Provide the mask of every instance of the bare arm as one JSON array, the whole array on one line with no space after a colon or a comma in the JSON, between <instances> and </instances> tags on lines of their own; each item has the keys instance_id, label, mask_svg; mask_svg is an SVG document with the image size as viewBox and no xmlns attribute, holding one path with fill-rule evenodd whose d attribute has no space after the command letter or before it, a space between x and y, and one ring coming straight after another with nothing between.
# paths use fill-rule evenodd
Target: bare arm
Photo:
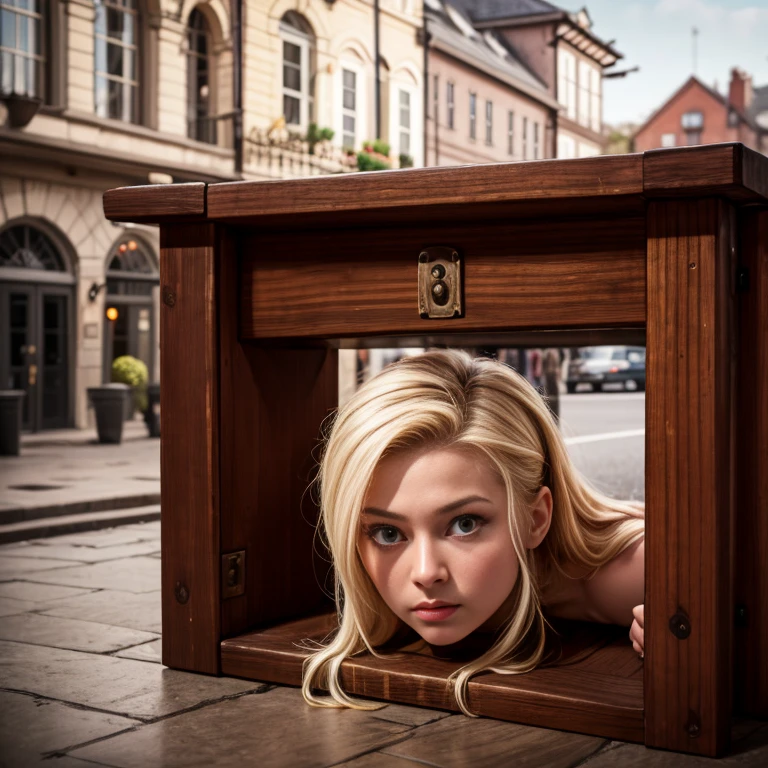
<instances>
[{"instance_id":1,"label":"bare arm","mask_svg":"<svg viewBox=\"0 0 768 768\"><path fill-rule=\"evenodd\" d=\"M634 621L633 609L644 603L644 538L626 549L614 559L599 569L593 578L585 581L584 586L586 603L590 612L601 621L629 627Z\"/></svg>"}]
</instances>

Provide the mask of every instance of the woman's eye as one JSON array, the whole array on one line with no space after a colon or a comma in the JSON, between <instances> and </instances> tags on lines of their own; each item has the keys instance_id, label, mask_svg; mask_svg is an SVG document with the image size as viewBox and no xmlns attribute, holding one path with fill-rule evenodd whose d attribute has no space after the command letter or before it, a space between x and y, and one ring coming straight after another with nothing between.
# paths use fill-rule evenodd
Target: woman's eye
<instances>
[{"instance_id":1,"label":"woman's eye","mask_svg":"<svg viewBox=\"0 0 768 768\"><path fill-rule=\"evenodd\" d=\"M392 545L398 543L402 540L402 536L399 530L392 526L381 526L370 531L369 534L374 541L381 545Z\"/></svg>"},{"instance_id":2,"label":"woman's eye","mask_svg":"<svg viewBox=\"0 0 768 768\"><path fill-rule=\"evenodd\" d=\"M479 517L466 515L455 519L451 524L449 531L452 535L465 536L474 533L481 526L481 521Z\"/></svg>"}]
</instances>

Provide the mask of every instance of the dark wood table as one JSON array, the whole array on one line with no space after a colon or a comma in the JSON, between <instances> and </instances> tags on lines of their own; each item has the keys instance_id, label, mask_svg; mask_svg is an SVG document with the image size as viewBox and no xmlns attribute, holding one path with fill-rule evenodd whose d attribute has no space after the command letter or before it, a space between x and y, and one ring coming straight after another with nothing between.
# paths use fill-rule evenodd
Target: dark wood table
<instances>
[{"instance_id":1,"label":"dark wood table","mask_svg":"<svg viewBox=\"0 0 768 768\"><path fill-rule=\"evenodd\" d=\"M646 451L646 649L644 665L632 651L625 631L578 629L565 638L565 663L517 677L484 674L470 683L470 705L479 714L712 756L727 752L732 711L768 717L768 275L768 158L735 143L583 159L394 171L283 181L136 187L107 191L103 205L110 220L157 223L161 226L162 521L163 662L173 668L299 684L303 654L295 642L328 632L327 566L313 551L315 508L306 488L311 481L322 423L337 403L337 349L344 346L493 344L550 346L626 342L647 344ZM455 708L444 689L451 662L412 656L345 661L343 682L353 693L433 707ZM449 300L462 299L458 316L435 318L436 305L423 306L435 284L419 259L458 265Z\"/></svg>"}]
</instances>

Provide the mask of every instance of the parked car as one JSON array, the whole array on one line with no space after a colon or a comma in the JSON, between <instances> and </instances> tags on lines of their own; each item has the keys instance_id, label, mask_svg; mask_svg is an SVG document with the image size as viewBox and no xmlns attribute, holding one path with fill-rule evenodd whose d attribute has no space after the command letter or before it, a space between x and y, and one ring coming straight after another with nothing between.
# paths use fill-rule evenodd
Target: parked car
<instances>
[{"instance_id":1,"label":"parked car","mask_svg":"<svg viewBox=\"0 0 768 768\"><path fill-rule=\"evenodd\" d=\"M579 348L579 356L569 363L566 384L568 393L575 393L578 383L590 383L594 391L602 391L603 385L611 383L622 383L625 389L631 391L644 391L646 379L646 347L624 346L599 346Z\"/></svg>"}]
</instances>

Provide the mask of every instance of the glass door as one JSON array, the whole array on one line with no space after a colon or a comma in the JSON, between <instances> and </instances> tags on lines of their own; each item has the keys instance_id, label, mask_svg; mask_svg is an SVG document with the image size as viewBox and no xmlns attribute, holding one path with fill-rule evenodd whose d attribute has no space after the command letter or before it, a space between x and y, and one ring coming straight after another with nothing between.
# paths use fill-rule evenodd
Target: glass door
<instances>
[{"instance_id":1,"label":"glass door","mask_svg":"<svg viewBox=\"0 0 768 768\"><path fill-rule=\"evenodd\" d=\"M39 341L40 359L39 383L40 387L41 428L46 429L67 427L68 418L69 384L69 345L68 330L69 292L65 290L40 286L38 290L40 297L42 322Z\"/></svg>"},{"instance_id":2,"label":"glass door","mask_svg":"<svg viewBox=\"0 0 768 768\"><path fill-rule=\"evenodd\" d=\"M37 428L37 411L35 407L38 374L37 357L37 339L35 290L34 286L15 284L0 284L0 311L4 320L0 325L3 330L2 359L0 359L0 373L3 389L23 390L27 393L22 406L22 430L33 430Z\"/></svg>"}]
</instances>

